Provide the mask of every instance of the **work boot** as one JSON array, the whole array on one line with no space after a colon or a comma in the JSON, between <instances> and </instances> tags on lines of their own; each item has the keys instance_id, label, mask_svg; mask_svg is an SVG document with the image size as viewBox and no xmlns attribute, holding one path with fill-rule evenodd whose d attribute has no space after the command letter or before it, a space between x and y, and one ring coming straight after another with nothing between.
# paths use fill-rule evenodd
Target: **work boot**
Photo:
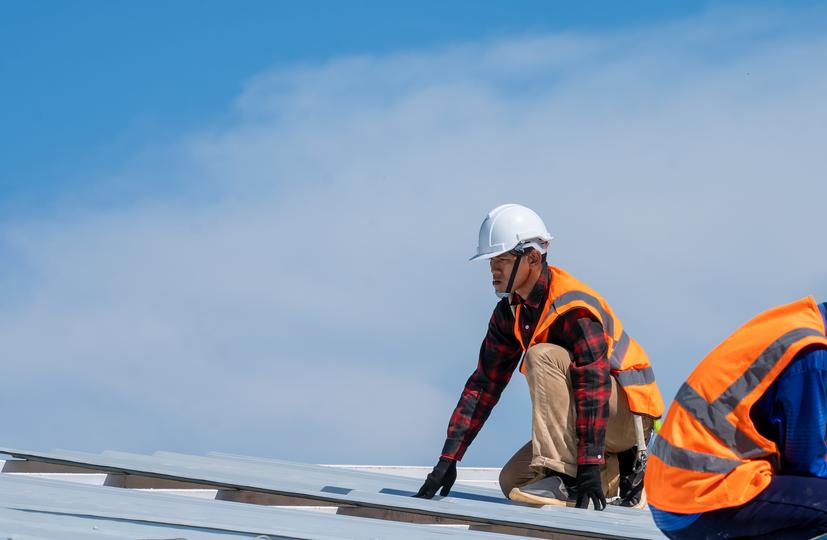
<instances>
[{"instance_id":1,"label":"work boot","mask_svg":"<svg viewBox=\"0 0 827 540\"><path fill-rule=\"evenodd\" d=\"M611 502L610 504L618 506L642 509L646 507L646 495L643 482L646 464L646 452L638 453L635 446L631 449L618 454L618 459L620 471L619 490L619 497Z\"/></svg>"},{"instance_id":2,"label":"work boot","mask_svg":"<svg viewBox=\"0 0 827 540\"><path fill-rule=\"evenodd\" d=\"M574 484L574 479L565 475L558 473L550 473L523 486L513 488L510 492L508 496L510 500L536 505L574 506L574 500L571 495Z\"/></svg>"}]
</instances>

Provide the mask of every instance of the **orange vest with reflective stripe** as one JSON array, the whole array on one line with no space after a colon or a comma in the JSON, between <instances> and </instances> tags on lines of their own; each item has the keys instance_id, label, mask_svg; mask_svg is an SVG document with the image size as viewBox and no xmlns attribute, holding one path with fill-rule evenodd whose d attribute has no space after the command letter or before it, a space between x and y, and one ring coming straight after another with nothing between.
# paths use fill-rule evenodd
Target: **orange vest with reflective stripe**
<instances>
[{"instance_id":1,"label":"orange vest with reflective stripe","mask_svg":"<svg viewBox=\"0 0 827 540\"><path fill-rule=\"evenodd\" d=\"M537 325L528 345L524 344L519 326L521 305L517 305L515 309L514 333L524 352L535 344L547 342L549 329L560 316L573 308L586 308L602 324L607 342L611 373L625 391L631 412L658 418L663 414L664 404L646 353L641 346L624 331L622 324L606 301L592 289L563 270L553 266L549 266L551 278L547 299ZM521 363L520 371L525 374L525 366Z\"/></svg>"},{"instance_id":2,"label":"orange vest with reflective stripe","mask_svg":"<svg viewBox=\"0 0 827 540\"><path fill-rule=\"evenodd\" d=\"M809 297L769 310L745 324L701 361L680 389L650 450L645 479L645 486L650 503L659 509L679 513L696 513L743 505L767 488L780 457L776 444L759 434L750 418L750 409L785 368L803 348L812 345L827 347L824 322L815 299Z\"/></svg>"}]
</instances>

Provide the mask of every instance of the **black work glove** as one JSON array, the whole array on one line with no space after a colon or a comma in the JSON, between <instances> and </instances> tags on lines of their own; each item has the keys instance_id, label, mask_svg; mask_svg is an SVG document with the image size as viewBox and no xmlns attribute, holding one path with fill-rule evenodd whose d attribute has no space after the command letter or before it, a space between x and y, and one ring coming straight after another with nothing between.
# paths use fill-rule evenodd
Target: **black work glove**
<instances>
[{"instance_id":1,"label":"black work glove","mask_svg":"<svg viewBox=\"0 0 827 540\"><path fill-rule=\"evenodd\" d=\"M644 487L643 483L648 455L646 450L638 452L636 446L626 451L617 454L620 466L619 497L609 504L627 507L639 507L642 498L642 494Z\"/></svg>"},{"instance_id":2,"label":"black work glove","mask_svg":"<svg viewBox=\"0 0 827 540\"><path fill-rule=\"evenodd\" d=\"M594 509L599 511L604 509L606 505L606 500L602 488L601 478L599 465L595 464L582 464L578 466L575 486L576 504L576 508L588 508L589 501L593 502Z\"/></svg>"},{"instance_id":3,"label":"black work glove","mask_svg":"<svg viewBox=\"0 0 827 540\"><path fill-rule=\"evenodd\" d=\"M457 477L456 466L456 461L446 458L440 458L437 464L433 469L418 492L414 497L431 499L436 493L439 488L442 487L440 494L442 496L447 496Z\"/></svg>"}]
</instances>

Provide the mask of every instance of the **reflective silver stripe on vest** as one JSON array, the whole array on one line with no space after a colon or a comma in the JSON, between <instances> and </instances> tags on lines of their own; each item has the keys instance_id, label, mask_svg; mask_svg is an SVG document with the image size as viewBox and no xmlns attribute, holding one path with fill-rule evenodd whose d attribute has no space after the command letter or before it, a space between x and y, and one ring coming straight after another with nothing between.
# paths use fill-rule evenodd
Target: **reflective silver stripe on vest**
<instances>
[{"instance_id":1,"label":"reflective silver stripe on vest","mask_svg":"<svg viewBox=\"0 0 827 540\"><path fill-rule=\"evenodd\" d=\"M652 453L667 465L691 471L711 473L726 474L735 469L741 462L739 461L677 447L668 442L661 436L656 436L654 441L650 448Z\"/></svg>"},{"instance_id":2,"label":"reflective silver stripe on vest","mask_svg":"<svg viewBox=\"0 0 827 540\"><path fill-rule=\"evenodd\" d=\"M561 306L573 301L583 301L596 310L600 315L604 326L609 336L613 338L614 334L614 320L605 310L597 298L589 294L579 291L570 291L557 298L553 303L554 310L556 311L558 306ZM553 316L551 310L546 318Z\"/></svg>"},{"instance_id":3,"label":"reflective silver stripe on vest","mask_svg":"<svg viewBox=\"0 0 827 540\"><path fill-rule=\"evenodd\" d=\"M655 382L654 372L650 366L642 369L633 369L617 372L615 376L619 384L624 387L629 386L649 384Z\"/></svg>"},{"instance_id":4,"label":"reflective silver stripe on vest","mask_svg":"<svg viewBox=\"0 0 827 540\"><path fill-rule=\"evenodd\" d=\"M769 345L758 357L742 376L733 382L716 400L728 411L734 410L738 405L766 376L793 344L807 337L825 337L822 333L814 329L806 328L799 328L788 332Z\"/></svg>"},{"instance_id":5,"label":"reflective silver stripe on vest","mask_svg":"<svg viewBox=\"0 0 827 540\"><path fill-rule=\"evenodd\" d=\"M742 458L756 458L769 454L751 439L737 429L727 418L728 410L718 401L709 403L688 384L684 383L677 394L675 399L687 412L701 423L706 429L717 437L724 444Z\"/></svg>"},{"instance_id":6,"label":"reflective silver stripe on vest","mask_svg":"<svg viewBox=\"0 0 827 540\"><path fill-rule=\"evenodd\" d=\"M628 386L648 384L655 382L654 372L651 367L621 371L621 367L629 348L631 338L624 330L619 339L615 342L610 361L611 370L617 371L616 378L620 386ZM603 307L597 298L589 294L579 291L570 291L557 298L553 303L554 311L561 306L573 301L582 301L597 311L600 315L607 334L613 338L614 334L614 319ZM546 318L552 317L554 312L550 311Z\"/></svg>"},{"instance_id":7,"label":"reflective silver stripe on vest","mask_svg":"<svg viewBox=\"0 0 827 540\"><path fill-rule=\"evenodd\" d=\"M788 332L776 340L765 349L747 369L742 376L737 379L714 401L710 403L687 383L683 384L675 399L680 405L711 433L718 437L731 451L744 458L754 458L769 455L766 451L730 422L727 417L766 376L789 349L793 345L802 339L812 336L823 336L816 329L800 328ZM664 452L686 451L670 445L660 445ZM668 454L655 454L662 460L673 459Z\"/></svg>"},{"instance_id":8,"label":"reflective silver stripe on vest","mask_svg":"<svg viewBox=\"0 0 827 540\"><path fill-rule=\"evenodd\" d=\"M628 351L630 343L630 337L624 330L619 340L615 342L613 351L610 360L611 368L617 371L621 369L622 363Z\"/></svg>"}]
</instances>

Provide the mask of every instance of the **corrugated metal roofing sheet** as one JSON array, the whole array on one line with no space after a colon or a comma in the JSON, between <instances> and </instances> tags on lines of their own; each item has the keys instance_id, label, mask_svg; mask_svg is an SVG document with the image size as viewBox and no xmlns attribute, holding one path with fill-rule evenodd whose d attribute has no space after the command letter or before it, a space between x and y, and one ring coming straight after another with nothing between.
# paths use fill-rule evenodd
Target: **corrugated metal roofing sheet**
<instances>
[{"instance_id":1,"label":"corrugated metal roofing sheet","mask_svg":"<svg viewBox=\"0 0 827 540\"><path fill-rule=\"evenodd\" d=\"M294 495L322 501L459 519L472 523L501 525L548 532L566 532L605 538L630 538L651 539L664 537L654 525L648 512L611 507L602 513L573 509L546 507L540 509L516 505L505 499L497 491L464 486L455 488L449 497L439 500L422 500L409 497L418 488L420 482L414 479L263 459L223 455L197 456L160 452L150 456L115 452L92 454L62 451L38 452L0 448L1 453L38 460L73 465L81 464L104 470L186 480L220 486L287 495Z\"/></svg>"},{"instance_id":2,"label":"corrugated metal roofing sheet","mask_svg":"<svg viewBox=\"0 0 827 540\"><path fill-rule=\"evenodd\" d=\"M81 516L0 508L0 537L16 540L50 539L69 540L112 540L157 539L218 540L249 540L256 537L249 534L235 534L222 532L206 531L191 528L152 523L144 523L98 518L91 516ZM270 540L275 540L279 537L270 535Z\"/></svg>"},{"instance_id":3,"label":"corrugated metal roofing sheet","mask_svg":"<svg viewBox=\"0 0 827 540\"><path fill-rule=\"evenodd\" d=\"M115 538L187 538L208 540L248 538L264 535L270 538L283 538L317 540L364 539L397 539L402 540L468 538L507 540L510 536L453 529L318 513L307 511L185 497L174 495L101 486L92 486L2 473L0 477L0 509L6 510L0 517L0 531L19 530L33 535L42 530L46 537L64 540L74 537L55 533L65 530L79 538L87 538L89 532Z\"/></svg>"}]
</instances>

